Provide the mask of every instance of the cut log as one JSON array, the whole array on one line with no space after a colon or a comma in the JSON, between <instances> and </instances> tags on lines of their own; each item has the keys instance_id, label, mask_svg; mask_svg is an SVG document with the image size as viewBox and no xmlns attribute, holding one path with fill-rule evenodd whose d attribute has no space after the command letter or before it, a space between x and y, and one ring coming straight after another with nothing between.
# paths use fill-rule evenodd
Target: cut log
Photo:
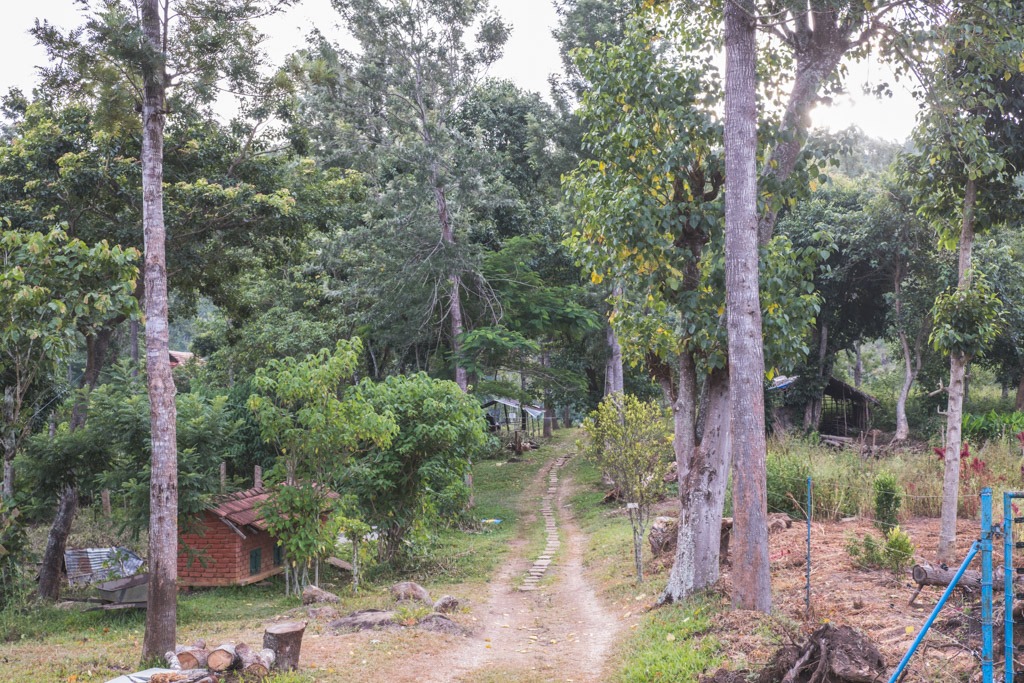
<instances>
[{"instance_id":1,"label":"cut log","mask_svg":"<svg viewBox=\"0 0 1024 683\"><path fill-rule=\"evenodd\" d=\"M237 667L239 662L235 645L230 643L225 643L210 652L207 661L207 665L210 670L217 672L226 671Z\"/></svg>"},{"instance_id":2,"label":"cut log","mask_svg":"<svg viewBox=\"0 0 1024 683\"><path fill-rule=\"evenodd\" d=\"M207 660L210 653L198 643L193 646L187 646L179 645L176 647L175 654L180 664L182 669L200 669L207 668ZM201 644L205 647L205 642Z\"/></svg>"},{"instance_id":3,"label":"cut log","mask_svg":"<svg viewBox=\"0 0 1024 683\"><path fill-rule=\"evenodd\" d=\"M306 626L306 622L286 622L267 627L264 634L263 647L275 652L277 668L287 671L298 669L302 640Z\"/></svg>"},{"instance_id":4,"label":"cut log","mask_svg":"<svg viewBox=\"0 0 1024 683\"><path fill-rule=\"evenodd\" d=\"M150 683L219 683L220 677L205 669L190 669L186 670L175 671L172 673L157 673L149 678Z\"/></svg>"},{"instance_id":5,"label":"cut log","mask_svg":"<svg viewBox=\"0 0 1024 683\"><path fill-rule=\"evenodd\" d=\"M239 643L235 649L240 661L240 671L247 680L253 679L258 680L269 675L274 659L273 651L268 649L254 650L244 643ZM264 653L270 653L269 662Z\"/></svg>"},{"instance_id":6,"label":"cut log","mask_svg":"<svg viewBox=\"0 0 1024 683\"><path fill-rule=\"evenodd\" d=\"M949 567L935 566L928 564L918 564L913 567L911 571L914 582L917 583L917 588L908 602L912 605L924 586L948 586L956 574L957 570ZM981 590L981 571L969 570L965 571L957 587L969 592L976 592ZM1003 567L999 566L993 569L993 592L1002 592L1004 586L1003 577ZM1018 583L1021 579L1017 577L1013 582Z\"/></svg>"}]
</instances>

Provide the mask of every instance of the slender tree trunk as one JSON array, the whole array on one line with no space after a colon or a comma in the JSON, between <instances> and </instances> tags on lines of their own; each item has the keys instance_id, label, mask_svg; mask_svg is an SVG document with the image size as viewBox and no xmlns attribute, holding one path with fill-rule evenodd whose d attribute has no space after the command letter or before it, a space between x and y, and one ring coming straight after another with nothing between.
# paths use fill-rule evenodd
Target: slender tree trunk
<instances>
[{"instance_id":1,"label":"slender tree trunk","mask_svg":"<svg viewBox=\"0 0 1024 683\"><path fill-rule=\"evenodd\" d=\"M682 354L679 359L676 399L672 406L674 422L673 444L677 467L677 479L679 487L680 507L676 553L666 588L661 597L661 602L676 602L690 594L693 589L694 567L692 529L690 518L689 472L697 459L696 414L698 397L696 385L696 368L692 355Z\"/></svg>"},{"instance_id":2,"label":"slender tree trunk","mask_svg":"<svg viewBox=\"0 0 1024 683\"><path fill-rule=\"evenodd\" d=\"M897 263L894 279L894 304L897 322L898 334L904 361L904 380L896 403L896 432L893 441L905 441L909 436L909 424L906 411L906 406L912 386L922 366L922 347L925 326L922 324L918 331L913 351L911 350L902 315L902 264Z\"/></svg>"},{"instance_id":3,"label":"slender tree trunk","mask_svg":"<svg viewBox=\"0 0 1024 683\"><path fill-rule=\"evenodd\" d=\"M130 350L130 355L131 363L133 368L132 372L133 376L137 376L139 363L139 333L140 325L139 321L134 319L129 322L130 328L129 342Z\"/></svg>"},{"instance_id":4,"label":"slender tree trunk","mask_svg":"<svg viewBox=\"0 0 1024 683\"><path fill-rule=\"evenodd\" d=\"M162 187L163 179L163 147L165 118L166 76L163 49L165 29L159 0L141 0L141 18L147 48L142 63L144 93L142 111L143 134L142 156L145 303L146 327L146 363L150 404L151 436L151 476L148 562L149 568L148 599L142 657L145 661L156 659L175 647L176 634L177 560L178 539L177 518L178 491L177 486L176 417L175 390L169 358L168 298Z\"/></svg>"},{"instance_id":5,"label":"slender tree trunk","mask_svg":"<svg viewBox=\"0 0 1024 683\"><path fill-rule=\"evenodd\" d=\"M1019 380L1015 402L1015 409L1018 411L1024 411L1024 370Z\"/></svg>"},{"instance_id":6,"label":"slender tree trunk","mask_svg":"<svg viewBox=\"0 0 1024 683\"><path fill-rule=\"evenodd\" d=\"M47 542L39 572L38 595L40 599L54 601L59 598L61 583L61 572L63 557L79 505L79 496L75 484L70 484L60 494L55 518L48 533ZM100 330L95 334L86 337L86 367L80 385L91 390L97 386L102 369L105 364L108 350L114 330L111 326ZM69 430L73 432L86 424L88 405L86 401L77 401L73 407L69 422ZM106 492L104 511L109 517L109 492Z\"/></svg>"},{"instance_id":7,"label":"slender tree trunk","mask_svg":"<svg viewBox=\"0 0 1024 683\"><path fill-rule=\"evenodd\" d=\"M861 348L861 343L859 340L854 343L855 354L854 377L854 386L857 388L861 388L862 383L863 366Z\"/></svg>"},{"instance_id":8,"label":"slender tree trunk","mask_svg":"<svg viewBox=\"0 0 1024 683\"><path fill-rule=\"evenodd\" d=\"M71 532L72 526L79 502L77 490L74 486L66 486L60 495L56 516L48 535L43 564L40 569L38 587L38 594L40 598L48 600L56 600L59 596L61 584L61 578L60 567L66 547L66 542Z\"/></svg>"},{"instance_id":9,"label":"slender tree trunk","mask_svg":"<svg viewBox=\"0 0 1024 683\"><path fill-rule=\"evenodd\" d=\"M725 206L726 230L725 245L726 291L734 502L733 553L733 604L739 608L769 612L771 608L771 589L768 558L766 482L765 460L766 453L763 382L764 376L762 324L759 300L759 261L756 205L757 199L756 5L750 0L734 0L725 4L725 35L726 71L724 137L726 177Z\"/></svg>"},{"instance_id":10,"label":"slender tree trunk","mask_svg":"<svg viewBox=\"0 0 1024 683\"><path fill-rule=\"evenodd\" d=\"M691 495L696 513L690 517L693 528L695 570L693 588L697 591L710 589L719 579L721 527L731 462L731 427L729 374L723 370L716 370L708 378L708 396L707 417L698 452L702 467L699 472L691 472Z\"/></svg>"},{"instance_id":11,"label":"slender tree trunk","mask_svg":"<svg viewBox=\"0 0 1024 683\"><path fill-rule=\"evenodd\" d=\"M609 349L609 355L606 365L606 379L605 396L615 393L622 393L624 390L624 371L623 364L622 349L615 332L609 323L606 328L606 338Z\"/></svg>"},{"instance_id":12,"label":"slender tree trunk","mask_svg":"<svg viewBox=\"0 0 1024 683\"><path fill-rule=\"evenodd\" d=\"M15 473L13 460L14 458L14 448L9 449L5 446L3 468L3 479L2 498L6 500L12 500L14 496L14 481Z\"/></svg>"},{"instance_id":13,"label":"slender tree trunk","mask_svg":"<svg viewBox=\"0 0 1024 683\"><path fill-rule=\"evenodd\" d=\"M943 497L941 509L941 525L937 553L938 561L948 564L956 562L956 528L958 504L962 418L966 373L970 358L967 354L953 352L950 358L950 378L948 392L946 443L944 462ZM962 224L959 246L958 289L963 290L969 288L971 283L972 253L974 238L974 207L977 189L975 180L968 180L965 189Z\"/></svg>"}]
</instances>

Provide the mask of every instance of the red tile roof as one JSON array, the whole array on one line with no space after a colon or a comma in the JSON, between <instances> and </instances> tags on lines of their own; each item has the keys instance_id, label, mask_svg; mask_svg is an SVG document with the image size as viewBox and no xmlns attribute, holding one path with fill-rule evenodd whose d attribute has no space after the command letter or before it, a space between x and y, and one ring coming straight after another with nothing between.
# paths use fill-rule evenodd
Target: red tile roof
<instances>
[{"instance_id":1,"label":"red tile roof","mask_svg":"<svg viewBox=\"0 0 1024 683\"><path fill-rule=\"evenodd\" d=\"M272 495L272 490L264 487L255 487L218 498L214 506L209 509L214 514L236 526L249 526L260 531L265 531L268 527L260 509L261 504ZM339 497L337 493L329 490L327 497L335 499Z\"/></svg>"},{"instance_id":2,"label":"red tile roof","mask_svg":"<svg viewBox=\"0 0 1024 683\"><path fill-rule=\"evenodd\" d=\"M218 500L216 505L211 508L211 512L237 526L250 526L261 531L267 529L267 525L258 507L264 501L271 495L271 491L263 487L257 487L224 496Z\"/></svg>"}]
</instances>

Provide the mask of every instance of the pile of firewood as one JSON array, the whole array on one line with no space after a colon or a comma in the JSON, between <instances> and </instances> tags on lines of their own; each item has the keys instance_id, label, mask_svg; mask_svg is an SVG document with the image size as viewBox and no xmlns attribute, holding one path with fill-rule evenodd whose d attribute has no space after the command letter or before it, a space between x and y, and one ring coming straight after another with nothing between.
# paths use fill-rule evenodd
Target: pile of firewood
<instances>
[{"instance_id":1,"label":"pile of firewood","mask_svg":"<svg viewBox=\"0 0 1024 683\"><path fill-rule=\"evenodd\" d=\"M249 681L257 681L269 675L272 670L294 670L298 668L301 643L306 624L301 622L290 622L271 626L265 629L262 648L252 647L243 642L222 644L210 650L202 639L191 645L178 645L174 651L167 652L165 656L169 668L174 669L173 673L155 674L150 683L219 683L229 675L238 675Z\"/></svg>"}]
</instances>

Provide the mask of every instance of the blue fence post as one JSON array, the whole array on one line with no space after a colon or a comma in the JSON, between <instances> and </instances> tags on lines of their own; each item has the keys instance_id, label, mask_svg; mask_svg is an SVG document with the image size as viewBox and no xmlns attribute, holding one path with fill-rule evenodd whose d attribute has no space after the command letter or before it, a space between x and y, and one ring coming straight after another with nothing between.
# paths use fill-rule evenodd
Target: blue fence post
<instances>
[{"instance_id":1,"label":"blue fence post","mask_svg":"<svg viewBox=\"0 0 1024 683\"><path fill-rule=\"evenodd\" d=\"M1015 588L1014 584L1015 570L1013 564L1013 550L1015 546L1013 527L1014 522L1013 511L1013 500L1022 496L1019 492L1004 492L1003 498L1004 586L1004 683L1013 683L1014 678L1013 605L1015 594Z\"/></svg>"},{"instance_id":2,"label":"blue fence post","mask_svg":"<svg viewBox=\"0 0 1024 683\"><path fill-rule=\"evenodd\" d=\"M807 520L806 559L806 590L805 594L806 614L810 617L811 609L811 531L812 509L812 478L808 476L807 481L806 522Z\"/></svg>"},{"instance_id":3,"label":"blue fence post","mask_svg":"<svg viewBox=\"0 0 1024 683\"><path fill-rule=\"evenodd\" d=\"M993 677L993 579L992 554L993 550L992 533L992 489L986 486L981 492L981 535L980 539L982 562L981 601L982 643L982 683L993 683Z\"/></svg>"}]
</instances>

